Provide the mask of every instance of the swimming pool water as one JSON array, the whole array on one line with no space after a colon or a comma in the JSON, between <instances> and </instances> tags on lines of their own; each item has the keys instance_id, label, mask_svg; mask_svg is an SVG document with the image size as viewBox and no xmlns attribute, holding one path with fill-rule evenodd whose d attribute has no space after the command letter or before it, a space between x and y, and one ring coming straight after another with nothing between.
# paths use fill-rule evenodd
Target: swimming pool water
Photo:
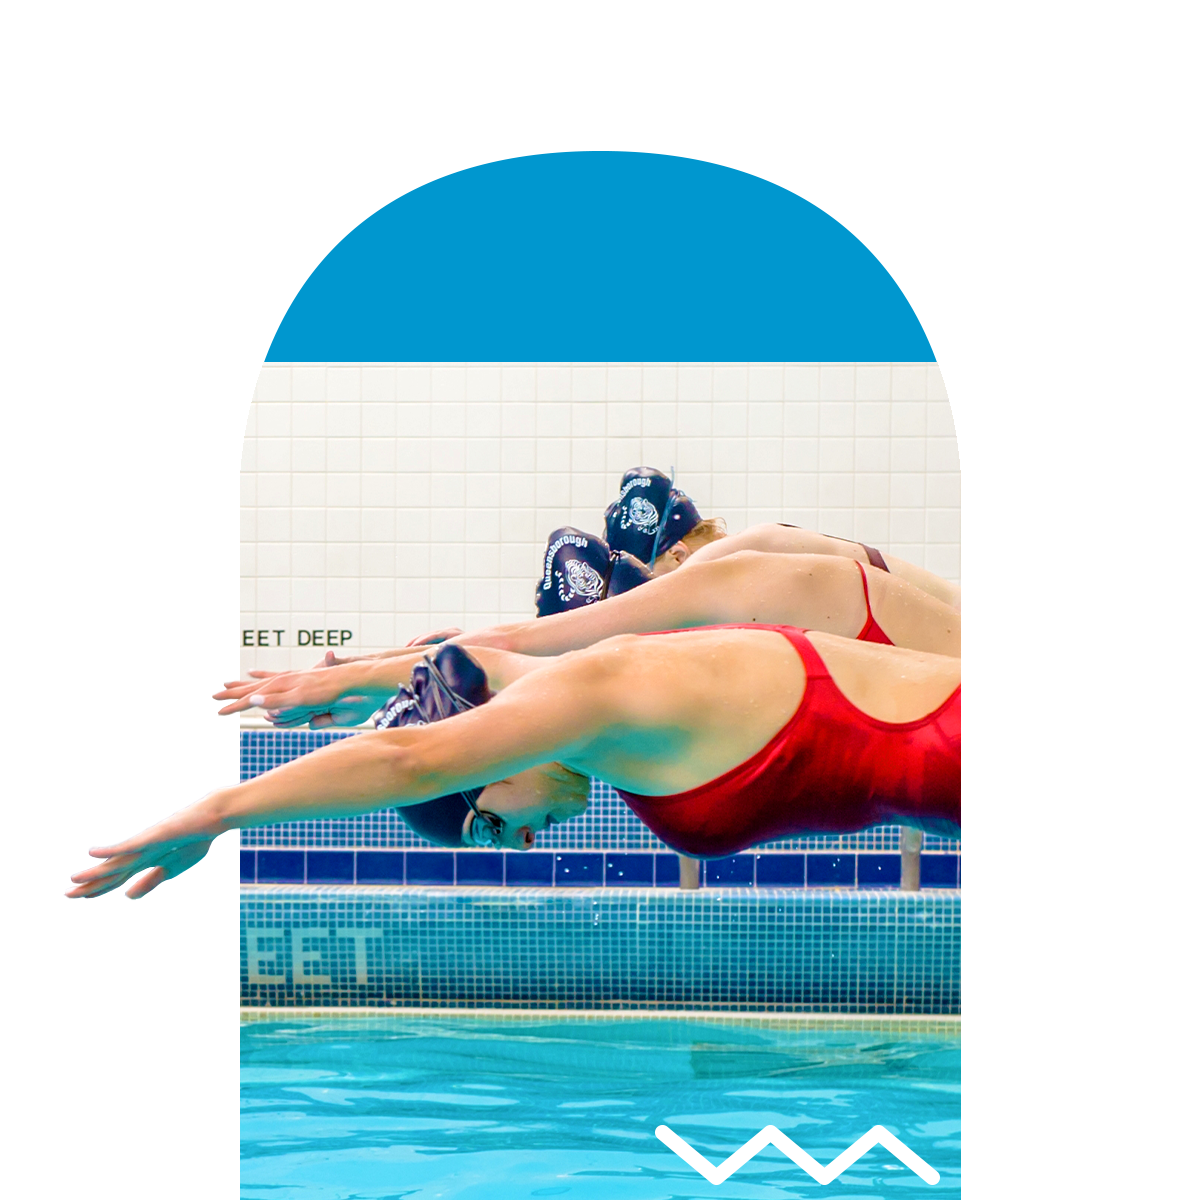
<instances>
[{"instance_id":1,"label":"swimming pool water","mask_svg":"<svg viewBox=\"0 0 1200 1200\"><path fill-rule=\"evenodd\" d=\"M247 1021L242 1028L242 1197L246 1200L504 1200L558 1196L568 1200L771 1200L775 1197L959 1195L959 1042L955 1036L922 1032L884 1033L866 1027L785 1030L765 1022L730 1025L683 1018L503 1020L392 1016ZM654 1137L663 1122L716 1165L769 1123L775 1125L822 1163L828 1163L875 1124L883 1124L942 1175L932 1188L878 1146L824 1188L770 1145L717 1189Z\"/></svg>"}]
</instances>

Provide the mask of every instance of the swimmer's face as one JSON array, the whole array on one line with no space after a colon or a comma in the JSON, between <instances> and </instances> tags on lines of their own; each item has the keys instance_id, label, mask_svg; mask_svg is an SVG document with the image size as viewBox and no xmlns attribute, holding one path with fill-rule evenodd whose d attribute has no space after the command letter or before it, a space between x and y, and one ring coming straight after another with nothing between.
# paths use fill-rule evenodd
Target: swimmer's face
<instances>
[{"instance_id":1,"label":"swimmer's face","mask_svg":"<svg viewBox=\"0 0 1200 1200\"><path fill-rule=\"evenodd\" d=\"M588 806L589 779L552 762L539 766L485 787L477 802L479 809L503 819L495 848L515 850L528 850L534 847L537 833L556 823L560 823L582 814ZM472 813L464 830L464 841L471 845L470 824L475 819Z\"/></svg>"}]
</instances>

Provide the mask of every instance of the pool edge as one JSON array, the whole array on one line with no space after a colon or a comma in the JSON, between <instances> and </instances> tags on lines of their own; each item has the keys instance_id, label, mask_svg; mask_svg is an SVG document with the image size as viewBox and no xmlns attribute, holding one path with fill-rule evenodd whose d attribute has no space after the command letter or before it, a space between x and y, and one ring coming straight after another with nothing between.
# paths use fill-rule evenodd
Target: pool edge
<instances>
[{"instance_id":1,"label":"pool edge","mask_svg":"<svg viewBox=\"0 0 1200 1200\"><path fill-rule=\"evenodd\" d=\"M960 1014L906 1014L902 1015L837 1013L716 1012L707 1010L490 1008L403 1007L253 1007L239 1009L240 1023L311 1018L354 1018L391 1019L412 1017L520 1022L579 1021L683 1020L729 1025L768 1024L795 1030L842 1028L878 1031L961 1034Z\"/></svg>"}]
</instances>

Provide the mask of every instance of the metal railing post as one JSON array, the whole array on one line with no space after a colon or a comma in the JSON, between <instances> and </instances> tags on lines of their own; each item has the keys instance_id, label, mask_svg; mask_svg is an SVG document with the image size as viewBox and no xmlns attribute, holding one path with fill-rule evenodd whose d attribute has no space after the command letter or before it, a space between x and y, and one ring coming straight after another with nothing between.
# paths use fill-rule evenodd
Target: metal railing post
<instances>
[{"instance_id":1,"label":"metal railing post","mask_svg":"<svg viewBox=\"0 0 1200 1200\"><path fill-rule=\"evenodd\" d=\"M698 889L700 885L700 860L679 854L679 885L681 889Z\"/></svg>"},{"instance_id":2,"label":"metal railing post","mask_svg":"<svg viewBox=\"0 0 1200 1200\"><path fill-rule=\"evenodd\" d=\"M923 831L917 828L901 826L901 872L900 891L920 891L920 854L923 843Z\"/></svg>"}]
</instances>

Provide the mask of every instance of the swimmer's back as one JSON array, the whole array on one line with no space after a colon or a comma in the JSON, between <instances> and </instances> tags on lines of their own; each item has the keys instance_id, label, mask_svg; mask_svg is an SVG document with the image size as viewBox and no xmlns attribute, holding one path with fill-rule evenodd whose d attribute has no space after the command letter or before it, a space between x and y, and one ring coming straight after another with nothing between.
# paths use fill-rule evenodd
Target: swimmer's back
<instances>
[{"instance_id":1,"label":"swimmer's back","mask_svg":"<svg viewBox=\"0 0 1200 1200\"><path fill-rule=\"evenodd\" d=\"M698 857L721 857L782 837L851 832L877 824L904 823L957 837L960 818L961 692L957 686L923 717L902 721L873 720L851 702L834 680L813 640L792 627L761 627L786 637L804 663L806 678L802 699L791 719L756 753L728 771L683 793L638 793L616 785L626 803L660 839L679 852ZM951 670L954 660L918 661L937 658L900 651L907 673L927 682ZM836 652L837 636L822 638L825 649ZM850 658L866 658L856 651Z\"/></svg>"},{"instance_id":2,"label":"swimmer's back","mask_svg":"<svg viewBox=\"0 0 1200 1200\"><path fill-rule=\"evenodd\" d=\"M761 749L794 715L805 691L805 667L787 637L767 626L713 627L649 635L622 635L567 655L605 710L605 724L612 733L598 737L585 760L573 765L590 769L616 786L646 793L683 791L720 775ZM812 634L809 639L825 661L831 678L848 701L872 719L894 723L919 719L937 707L958 686L960 665L957 659L875 643L863 643L829 634Z\"/></svg>"},{"instance_id":3,"label":"swimmer's back","mask_svg":"<svg viewBox=\"0 0 1200 1200\"><path fill-rule=\"evenodd\" d=\"M695 551L684 565L707 561L743 550L755 550L772 553L833 555L851 558L870 566L871 559L867 549L862 543L842 539L794 526L777 523L756 525L744 531L721 538ZM961 607L961 588L923 568L890 554L883 554L883 559L889 571L959 611Z\"/></svg>"}]
</instances>

